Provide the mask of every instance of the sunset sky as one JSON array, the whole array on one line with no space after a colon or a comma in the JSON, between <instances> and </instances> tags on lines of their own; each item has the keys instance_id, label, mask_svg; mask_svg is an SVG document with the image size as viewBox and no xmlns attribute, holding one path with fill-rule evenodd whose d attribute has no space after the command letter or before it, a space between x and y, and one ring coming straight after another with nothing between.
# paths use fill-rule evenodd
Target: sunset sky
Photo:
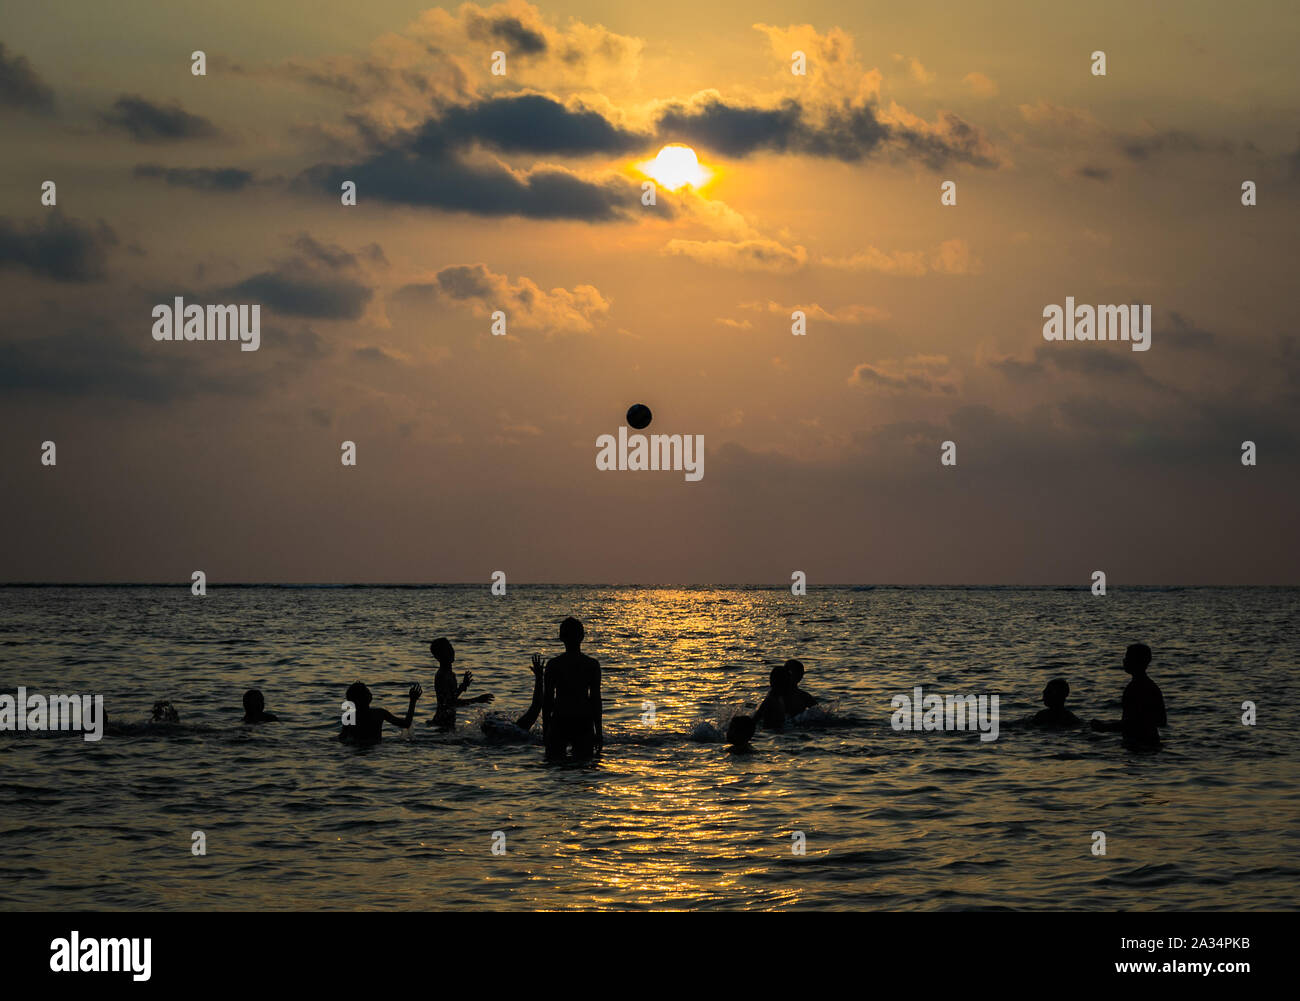
<instances>
[{"instance_id":1,"label":"sunset sky","mask_svg":"<svg viewBox=\"0 0 1300 1001\"><path fill-rule=\"evenodd\" d=\"M1 14L0 395L4 581L189 581L370 582L527 581L785 585L801 569L812 583L1087 584L1096 568L1123 583L1297 583L1300 391L1295 295L1300 193L1300 7L1293 3L1040 4L595 2L431 7L415 2L145 3L12 5ZM595 445L639 401L655 413L649 432L704 435L706 475L596 470ZM152 307L173 300L262 304L262 348L152 340ZM1151 305L1152 346L1044 342L1042 310L1070 296L1080 303ZM691 146L710 178L642 204L643 164L668 143ZM339 463L343 440L357 442L357 467ZM357 182L357 206L340 204L341 181ZM1242 441L1258 444L1258 466L1241 465ZM940 184L956 181L957 206L940 205ZM957 466L940 466L942 441L956 442ZM509 336L490 334L495 309L507 313ZM57 182L57 207L40 204L43 181ZM40 464L44 440L57 443L57 466ZM807 336L791 335L793 310L807 314ZM1258 205L1241 205L1244 180L1257 183ZM207 75L191 75L192 51L206 53ZM506 76L491 75L492 52L506 52ZM1106 52L1106 76L1091 73L1093 51ZM807 54L807 75L790 72L795 50Z\"/></svg>"}]
</instances>

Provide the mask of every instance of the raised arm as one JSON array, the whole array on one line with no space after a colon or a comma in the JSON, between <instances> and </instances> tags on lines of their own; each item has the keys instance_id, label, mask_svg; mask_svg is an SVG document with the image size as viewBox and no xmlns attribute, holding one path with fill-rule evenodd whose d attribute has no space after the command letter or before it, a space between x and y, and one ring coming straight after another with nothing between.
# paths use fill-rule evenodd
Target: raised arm
<instances>
[{"instance_id":1,"label":"raised arm","mask_svg":"<svg viewBox=\"0 0 1300 1001\"><path fill-rule=\"evenodd\" d=\"M526 731L531 729L535 723L542 708L544 697L544 661L540 655L534 654L532 658L532 669L534 677L534 685L531 703L528 709L516 722L517 726Z\"/></svg>"},{"instance_id":2,"label":"raised arm","mask_svg":"<svg viewBox=\"0 0 1300 1001\"><path fill-rule=\"evenodd\" d=\"M422 687L417 683L412 685L409 691L409 700L407 712L404 718L398 718L386 710L381 710L385 719L389 722L403 729L409 729L412 724L416 705L422 694Z\"/></svg>"}]
</instances>

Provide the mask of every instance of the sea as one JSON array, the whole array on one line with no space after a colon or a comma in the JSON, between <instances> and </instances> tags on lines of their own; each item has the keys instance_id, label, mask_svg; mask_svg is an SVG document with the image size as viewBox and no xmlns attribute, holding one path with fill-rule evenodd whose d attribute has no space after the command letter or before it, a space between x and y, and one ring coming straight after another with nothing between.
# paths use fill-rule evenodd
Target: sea
<instances>
[{"instance_id":1,"label":"sea","mask_svg":"<svg viewBox=\"0 0 1300 1001\"><path fill-rule=\"evenodd\" d=\"M824 587L796 597L787 589L743 587L515 586L498 596L483 586L214 586L198 597L187 586L0 586L0 693L102 694L109 722L99 742L70 733L0 731L0 910L1066 910L1293 910L1300 895L1300 740L1300 588L1118 587L1099 597L1085 587ZM601 662L606 746L593 763L547 764L538 733L512 744L487 738L485 713L522 714L532 694L531 655L560 653L559 622L572 614L586 624L585 651ZM1169 725L1158 753L1127 751L1116 733L1028 728L1049 679L1069 681L1069 708L1082 719L1119 719L1125 646L1141 641L1153 649L1150 677L1163 689ZM770 669L797 657L817 706L778 733L759 732L747 753L724 744L726 722L763 698ZM925 694L999 696L999 733L895 729L894 698ZM376 705L401 715L412 682L425 689L409 732L388 725L382 744L362 749L337 741L345 689L357 679L371 687ZM425 726L434 709L431 638L451 639L458 670L473 673L466 697L492 692L493 704L462 707L451 733ZM242 725L241 695L258 687L279 723ZM156 700L172 702L178 722L150 722Z\"/></svg>"}]
</instances>

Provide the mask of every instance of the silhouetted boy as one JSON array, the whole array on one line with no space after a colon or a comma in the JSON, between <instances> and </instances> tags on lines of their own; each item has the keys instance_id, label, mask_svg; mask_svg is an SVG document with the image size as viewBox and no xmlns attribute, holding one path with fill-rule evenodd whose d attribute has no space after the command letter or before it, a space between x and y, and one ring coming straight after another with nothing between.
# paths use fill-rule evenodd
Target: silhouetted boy
<instances>
[{"instance_id":1,"label":"silhouetted boy","mask_svg":"<svg viewBox=\"0 0 1300 1001\"><path fill-rule=\"evenodd\" d=\"M786 698L790 689L790 675L787 669L784 666L773 668L769 675L770 689L754 714L754 723L770 730L783 730L787 712Z\"/></svg>"},{"instance_id":2,"label":"silhouetted boy","mask_svg":"<svg viewBox=\"0 0 1300 1001\"><path fill-rule=\"evenodd\" d=\"M242 722L251 724L255 723L272 722L279 721L276 715L265 712L265 700L260 690L250 689L244 693L242 702L245 712Z\"/></svg>"},{"instance_id":3,"label":"silhouetted boy","mask_svg":"<svg viewBox=\"0 0 1300 1001\"><path fill-rule=\"evenodd\" d=\"M1070 692L1068 682L1062 678L1050 680L1042 692L1042 701L1047 708L1037 713L1029 722L1034 726L1056 729L1074 727L1080 725L1081 721L1071 712L1065 708L1065 702Z\"/></svg>"},{"instance_id":4,"label":"silhouetted boy","mask_svg":"<svg viewBox=\"0 0 1300 1001\"><path fill-rule=\"evenodd\" d=\"M1146 672L1152 658L1151 650L1147 645L1141 643L1128 646L1122 667L1133 677L1124 690L1122 701L1123 714L1120 722L1093 720L1094 729L1106 731L1121 731L1126 746L1139 749L1151 749L1160 747L1159 727L1168 725L1162 693Z\"/></svg>"},{"instance_id":5,"label":"silhouetted boy","mask_svg":"<svg viewBox=\"0 0 1300 1001\"><path fill-rule=\"evenodd\" d=\"M570 746L575 759L589 758L603 746L603 706L600 693L601 674L599 662L580 651L586 630L578 619L569 616L560 625L560 636L566 652L550 660L545 666L543 680L543 731L547 759L554 761L564 760Z\"/></svg>"},{"instance_id":6,"label":"silhouetted boy","mask_svg":"<svg viewBox=\"0 0 1300 1001\"><path fill-rule=\"evenodd\" d=\"M791 659L786 662L784 666L790 678L790 687L786 696L786 710L790 716L795 716L816 704L819 700L797 687L805 674L805 668L799 660Z\"/></svg>"},{"instance_id":7,"label":"silhouetted boy","mask_svg":"<svg viewBox=\"0 0 1300 1001\"><path fill-rule=\"evenodd\" d=\"M409 691L409 704L405 718L399 718L385 710L371 707L371 691L358 680L348 687L345 698L354 706L355 720L354 725L344 725L339 736L339 740L360 744L373 744L382 740L382 725L386 721L403 729L409 729L413 719L416 703L422 694L422 687L417 683L412 685Z\"/></svg>"},{"instance_id":8,"label":"silhouetted boy","mask_svg":"<svg viewBox=\"0 0 1300 1001\"><path fill-rule=\"evenodd\" d=\"M430 643L430 651L439 664L434 683L437 706L434 717L426 724L446 730L454 728L457 707L493 701L493 695L487 694L466 700L459 697L468 688L472 680L471 672L465 672L459 686L452 670L455 654L452 644L445 638L440 637Z\"/></svg>"}]
</instances>

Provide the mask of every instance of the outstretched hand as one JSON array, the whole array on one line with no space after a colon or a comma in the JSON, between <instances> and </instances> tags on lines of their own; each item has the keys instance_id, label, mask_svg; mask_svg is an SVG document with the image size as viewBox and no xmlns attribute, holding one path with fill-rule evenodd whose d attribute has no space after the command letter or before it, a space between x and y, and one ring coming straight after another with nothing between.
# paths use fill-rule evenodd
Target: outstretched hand
<instances>
[{"instance_id":1,"label":"outstretched hand","mask_svg":"<svg viewBox=\"0 0 1300 1001\"><path fill-rule=\"evenodd\" d=\"M479 696L473 701L483 703L491 703L494 699L494 695L490 693L486 693L486 694Z\"/></svg>"},{"instance_id":2,"label":"outstretched hand","mask_svg":"<svg viewBox=\"0 0 1300 1001\"><path fill-rule=\"evenodd\" d=\"M540 677L544 673L545 662L543 657L538 654L533 654L531 664L532 670L534 674Z\"/></svg>"},{"instance_id":3,"label":"outstretched hand","mask_svg":"<svg viewBox=\"0 0 1300 1001\"><path fill-rule=\"evenodd\" d=\"M459 688L459 692L463 692L470 686L472 679L472 672L466 671L463 675Z\"/></svg>"},{"instance_id":4,"label":"outstretched hand","mask_svg":"<svg viewBox=\"0 0 1300 1001\"><path fill-rule=\"evenodd\" d=\"M411 687L408 694L411 702L413 703L419 700L422 695L423 690L419 683L415 683Z\"/></svg>"}]
</instances>

